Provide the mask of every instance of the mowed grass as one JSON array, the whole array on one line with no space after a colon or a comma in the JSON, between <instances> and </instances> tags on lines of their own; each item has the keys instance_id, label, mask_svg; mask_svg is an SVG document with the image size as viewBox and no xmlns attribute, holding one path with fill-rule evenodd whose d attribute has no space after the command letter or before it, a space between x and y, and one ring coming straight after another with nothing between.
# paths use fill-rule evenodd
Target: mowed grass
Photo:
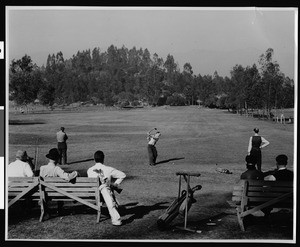
<instances>
[{"instance_id":1,"label":"mowed grass","mask_svg":"<svg viewBox=\"0 0 300 247\"><path fill-rule=\"evenodd\" d=\"M112 166L125 172L127 176L123 183L123 192L118 197L121 204L128 205L122 216L125 224L118 228L111 226L109 219L96 224L96 215L93 211L85 213L86 209L66 216L53 218L40 224L36 215L20 220L10 220L8 227L8 238L43 239L198 239L292 239L292 227L267 227L258 215L257 222L250 226L247 232L240 231L235 212L228 204L233 187L239 180L240 175L245 169L244 159L247 153L248 142L254 127L258 127L261 133L271 144L263 150L263 170L275 169L275 156L284 152L289 158L288 168L293 169L294 139L294 124L278 124L274 122L255 119L229 113L226 111L189 106L191 107L161 107L130 110L83 110L75 112L54 112L47 114L28 114L22 115L10 114L10 122L15 120L17 124L9 125L9 163L15 159L15 154L18 149L26 150L30 156L34 156L35 149L38 145L38 168L47 163L46 154L50 148L57 147L55 134L63 125L69 137L68 144L68 161L71 165L61 167L67 171L78 170L82 176L86 176L86 170L93 165L93 161L80 162L92 158L95 150L102 150L105 154L105 164ZM191 177L191 185L202 184L202 190L195 192L196 203L192 207L189 213L188 225L202 231L200 235L171 230L162 232L157 229L156 224L157 219L177 196L178 190L178 182L177 171L199 172L201 177ZM163 133L157 144L159 164L153 167L148 165L146 132L155 127ZM229 169L233 174L216 173L216 162L219 167ZM208 227L205 223L212 219L218 220L217 225ZM172 224L183 225L183 219L179 217ZM279 217L274 214L274 219Z\"/></svg>"}]
</instances>

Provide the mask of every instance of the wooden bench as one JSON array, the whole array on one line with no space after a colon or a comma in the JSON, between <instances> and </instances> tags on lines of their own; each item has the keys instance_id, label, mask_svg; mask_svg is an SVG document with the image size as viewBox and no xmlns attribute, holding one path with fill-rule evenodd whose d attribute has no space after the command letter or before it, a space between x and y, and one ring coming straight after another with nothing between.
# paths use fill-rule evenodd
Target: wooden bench
<instances>
[{"instance_id":1,"label":"wooden bench","mask_svg":"<svg viewBox=\"0 0 300 247\"><path fill-rule=\"evenodd\" d=\"M99 192L100 181L98 177L96 178L78 177L73 180L69 182L60 178L56 177L48 177L44 178L40 177L39 184L39 189L41 204L41 209L40 222L43 221L43 217L45 213L45 207L48 201L69 201L78 202L83 204L97 211L97 217L96 221L99 222L101 215L101 209L102 203L100 200L100 190Z\"/></svg>"},{"instance_id":2,"label":"wooden bench","mask_svg":"<svg viewBox=\"0 0 300 247\"><path fill-rule=\"evenodd\" d=\"M293 182L277 181L243 180L240 184L234 187L232 199L236 206L238 222L240 226L242 231L245 231L244 223L243 221L244 217L255 212L268 207L275 208L293 208Z\"/></svg>"},{"instance_id":3,"label":"wooden bench","mask_svg":"<svg viewBox=\"0 0 300 247\"><path fill-rule=\"evenodd\" d=\"M36 201L40 200L40 196L38 191L39 189L39 178L37 177L9 177L8 180L8 207L9 207L16 203L17 201L22 200L36 200Z\"/></svg>"},{"instance_id":4,"label":"wooden bench","mask_svg":"<svg viewBox=\"0 0 300 247\"><path fill-rule=\"evenodd\" d=\"M99 178L95 178L79 177L69 182L57 177L46 177L48 178L36 177L27 178L25 177L8 177L8 207L10 207L20 200L29 200L38 201L41 209L41 213L39 221L43 221L46 206L49 201L75 201L83 204L97 211L97 217L96 221L99 222L101 215L101 209L102 203L100 200L100 194L99 190L100 182Z\"/></svg>"}]
</instances>

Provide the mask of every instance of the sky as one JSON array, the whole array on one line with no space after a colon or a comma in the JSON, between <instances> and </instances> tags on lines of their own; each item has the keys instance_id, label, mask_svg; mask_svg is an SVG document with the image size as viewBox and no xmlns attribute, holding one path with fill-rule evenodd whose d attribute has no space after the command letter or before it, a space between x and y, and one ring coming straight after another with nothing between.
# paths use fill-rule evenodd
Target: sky
<instances>
[{"instance_id":1,"label":"sky","mask_svg":"<svg viewBox=\"0 0 300 247\"><path fill-rule=\"evenodd\" d=\"M274 59L279 63L281 71L287 76L294 78L296 46L298 42L296 38L297 22L295 18L296 12L295 8L167 8L99 8L95 7L89 8L22 7L7 7L6 11L7 25L6 43L8 47L8 61L19 59L27 53L38 66L45 65L48 55L61 51L66 59L68 59L80 51L99 47L102 53L112 44L118 48L124 46L129 49L135 47L149 50L151 56L155 53L165 60L168 54L172 55L182 71L184 64L188 61L191 65L195 75L212 75L216 70L220 76L230 76L230 70L237 64L244 66L251 66L255 63L258 64L259 56L269 48L274 48Z\"/></svg>"}]
</instances>

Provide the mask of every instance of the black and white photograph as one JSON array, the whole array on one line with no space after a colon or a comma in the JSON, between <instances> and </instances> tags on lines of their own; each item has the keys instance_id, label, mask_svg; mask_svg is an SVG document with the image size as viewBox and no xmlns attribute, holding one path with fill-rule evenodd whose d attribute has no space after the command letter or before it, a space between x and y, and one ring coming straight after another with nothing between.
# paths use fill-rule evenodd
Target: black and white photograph
<instances>
[{"instance_id":1,"label":"black and white photograph","mask_svg":"<svg viewBox=\"0 0 300 247\"><path fill-rule=\"evenodd\" d=\"M130 241L134 242L249 243L296 243L296 226L298 63L298 7L229 7L47 6L5 6L5 61L6 65L5 140L5 241L79 241L102 242Z\"/></svg>"}]
</instances>

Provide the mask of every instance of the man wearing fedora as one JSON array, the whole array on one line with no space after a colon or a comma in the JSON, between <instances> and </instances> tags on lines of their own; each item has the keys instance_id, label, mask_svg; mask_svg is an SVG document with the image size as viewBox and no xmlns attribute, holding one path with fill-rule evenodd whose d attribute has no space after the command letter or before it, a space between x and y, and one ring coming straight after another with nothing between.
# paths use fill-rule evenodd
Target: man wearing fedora
<instances>
[{"instance_id":1,"label":"man wearing fedora","mask_svg":"<svg viewBox=\"0 0 300 247\"><path fill-rule=\"evenodd\" d=\"M112 193L112 188L120 189L119 186L120 184L127 175L123 172L118 170L112 167L104 165L104 153L99 150L94 153L94 159L96 164L88 169L87 172L88 177L100 177L101 184L99 189L108 209L109 213L111 217L112 225L117 226L123 225L122 224L119 213L117 209L117 204Z\"/></svg>"},{"instance_id":2,"label":"man wearing fedora","mask_svg":"<svg viewBox=\"0 0 300 247\"><path fill-rule=\"evenodd\" d=\"M69 173L66 172L58 166L57 167L58 160L59 162L60 155L57 148L51 148L46 156L49 160L48 164L40 167L40 177L59 177L68 181L70 181L78 176L78 172L76 171ZM63 212L63 203L62 201L58 201L57 208L57 212L60 216ZM46 204L44 205L45 211L44 220L48 219L50 217L49 210Z\"/></svg>"},{"instance_id":3,"label":"man wearing fedora","mask_svg":"<svg viewBox=\"0 0 300 247\"><path fill-rule=\"evenodd\" d=\"M18 150L16 154L16 160L8 165L8 167L7 171L8 177L33 177L34 175L34 174L30 166L27 162L29 158L26 151Z\"/></svg>"},{"instance_id":4,"label":"man wearing fedora","mask_svg":"<svg viewBox=\"0 0 300 247\"><path fill-rule=\"evenodd\" d=\"M52 148L46 156L49 160L48 164L40 167L40 176L43 177L60 177L68 181L72 180L73 179L78 176L78 172L76 171L74 171L70 173L65 172L63 169L58 166L57 167L58 160L59 162L60 155L57 149L56 148Z\"/></svg>"},{"instance_id":5,"label":"man wearing fedora","mask_svg":"<svg viewBox=\"0 0 300 247\"><path fill-rule=\"evenodd\" d=\"M66 128L62 127L59 129L61 130L56 133L57 141L58 142L57 144L59 155L60 155L58 163L62 165L67 164L67 144L66 142L68 138L67 134L65 133L65 129Z\"/></svg>"}]
</instances>

